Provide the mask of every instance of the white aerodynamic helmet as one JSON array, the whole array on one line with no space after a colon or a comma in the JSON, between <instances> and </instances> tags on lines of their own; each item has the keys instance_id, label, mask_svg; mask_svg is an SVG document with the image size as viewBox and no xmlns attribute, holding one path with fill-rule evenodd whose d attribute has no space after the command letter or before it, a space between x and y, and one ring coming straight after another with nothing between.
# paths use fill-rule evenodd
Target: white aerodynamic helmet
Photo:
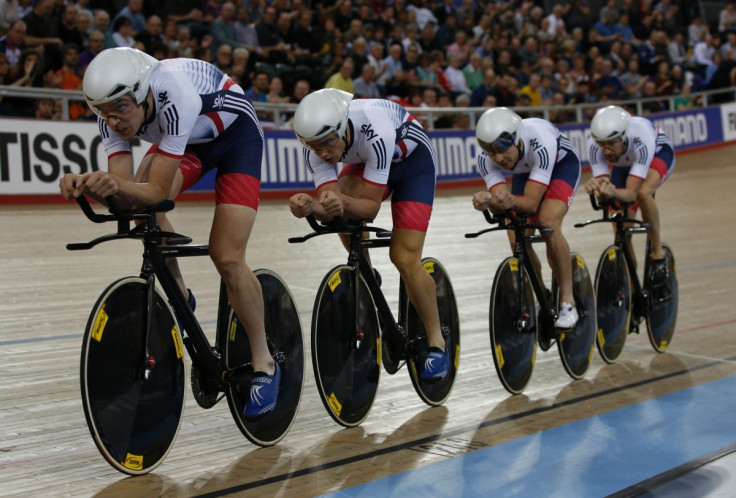
<instances>
[{"instance_id":1,"label":"white aerodynamic helmet","mask_svg":"<svg viewBox=\"0 0 736 498\"><path fill-rule=\"evenodd\" d=\"M332 88L316 91L306 96L299 105L294 116L293 127L299 142L306 146L310 142L321 139L335 131L340 138L344 133L347 125L349 106L353 96L347 92Z\"/></svg>"},{"instance_id":2,"label":"white aerodynamic helmet","mask_svg":"<svg viewBox=\"0 0 736 498\"><path fill-rule=\"evenodd\" d=\"M126 94L132 93L137 103L141 104L145 99L149 89L150 79L153 69L160 63L156 59L139 50L126 47L106 49L99 53L88 66L83 79L83 90L86 101L95 114L100 115L99 105L116 100Z\"/></svg>"},{"instance_id":3,"label":"white aerodynamic helmet","mask_svg":"<svg viewBox=\"0 0 736 498\"><path fill-rule=\"evenodd\" d=\"M523 119L513 111L505 107L490 108L482 114L476 126L476 138L481 148L490 154L494 154L508 150L512 145L517 145L520 138L518 133Z\"/></svg>"},{"instance_id":4,"label":"white aerodynamic helmet","mask_svg":"<svg viewBox=\"0 0 736 498\"><path fill-rule=\"evenodd\" d=\"M624 139L626 135L631 117L630 113L618 106L610 105L598 110L592 120L590 129L593 140L600 142L605 142L619 138Z\"/></svg>"}]
</instances>

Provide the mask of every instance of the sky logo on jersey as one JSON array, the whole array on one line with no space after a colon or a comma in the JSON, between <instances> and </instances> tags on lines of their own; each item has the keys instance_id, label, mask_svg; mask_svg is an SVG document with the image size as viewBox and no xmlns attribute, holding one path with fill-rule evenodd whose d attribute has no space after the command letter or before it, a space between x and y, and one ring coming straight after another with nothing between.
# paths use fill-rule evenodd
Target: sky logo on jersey
<instances>
[{"instance_id":1,"label":"sky logo on jersey","mask_svg":"<svg viewBox=\"0 0 736 498\"><path fill-rule=\"evenodd\" d=\"M373 129L372 128L371 124L363 124L361 128L361 132L365 134L368 141L376 137L377 135Z\"/></svg>"},{"instance_id":2,"label":"sky logo on jersey","mask_svg":"<svg viewBox=\"0 0 736 498\"><path fill-rule=\"evenodd\" d=\"M529 143L532 150L532 151L536 151L538 149L542 146L536 138L532 138Z\"/></svg>"},{"instance_id":3,"label":"sky logo on jersey","mask_svg":"<svg viewBox=\"0 0 736 498\"><path fill-rule=\"evenodd\" d=\"M163 106L169 103L168 96L166 91L165 91L158 94L158 98L160 106Z\"/></svg>"},{"instance_id":4,"label":"sky logo on jersey","mask_svg":"<svg viewBox=\"0 0 736 498\"><path fill-rule=\"evenodd\" d=\"M213 103L212 107L218 109L222 109L223 106L225 102L225 100L224 96L220 95L218 95L215 99Z\"/></svg>"}]
</instances>

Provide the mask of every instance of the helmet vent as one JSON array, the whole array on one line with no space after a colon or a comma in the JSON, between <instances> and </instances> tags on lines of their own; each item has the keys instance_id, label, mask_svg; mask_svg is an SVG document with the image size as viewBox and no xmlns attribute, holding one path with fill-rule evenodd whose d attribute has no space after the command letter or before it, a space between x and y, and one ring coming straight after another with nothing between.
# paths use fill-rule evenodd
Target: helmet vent
<instances>
[{"instance_id":1,"label":"helmet vent","mask_svg":"<svg viewBox=\"0 0 736 498\"><path fill-rule=\"evenodd\" d=\"M116 86L105 96L109 98L122 92L128 88L124 85L120 84Z\"/></svg>"},{"instance_id":2,"label":"helmet vent","mask_svg":"<svg viewBox=\"0 0 736 498\"><path fill-rule=\"evenodd\" d=\"M323 134L327 134L329 131L333 129L333 126L329 125L324 125L315 136L322 136Z\"/></svg>"}]
</instances>

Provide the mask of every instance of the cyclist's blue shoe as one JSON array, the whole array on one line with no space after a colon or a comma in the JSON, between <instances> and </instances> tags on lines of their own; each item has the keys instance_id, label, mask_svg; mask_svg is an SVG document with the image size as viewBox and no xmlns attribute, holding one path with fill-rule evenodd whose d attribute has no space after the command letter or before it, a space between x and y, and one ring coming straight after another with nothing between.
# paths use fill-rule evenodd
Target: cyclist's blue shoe
<instances>
[{"instance_id":1,"label":"cyclist's blue shoe","mask_svg":"<svg viewBox=\"0 0 736 498\"><path fill-rule=\"evenodd\" d=\"M189 295L188 298L188 305L192 311L193 312L195 311L196 307L196 300L191 290L192 289L187 289ZM176 314L176 312L174 312L177 322L177 323L180 333L182 333L184 329L183 328L181 321L179 318Z\"/></svg>"},{"instance_id":2,"label":"cyclist's blue shoe","mask_svg":"<svg viewBox=\"0 0 736 498\"><path fill-rule=\"evenodd\" d=\"M247 419L255 419L273 411L276 405L279 393L279 389L281 378L281 369L276 362L274 375L268 375L263 372L255 372L252 379L251 384L250 394L245 407L244 414Z\"/></svg>"},{"instance_id":3,"label":"cyclist's blue shoe","mask_svg":"<svg viewBox=\"0 0 736 498\"><path fill-rule=\"evenodd\" d=\"M449 369L449 358L447 353L436 347L431 347L428 351L425 360L423 369L420 375L421 380L428 383L440 381L446 377Z\"/></svg>"}]
</instances>

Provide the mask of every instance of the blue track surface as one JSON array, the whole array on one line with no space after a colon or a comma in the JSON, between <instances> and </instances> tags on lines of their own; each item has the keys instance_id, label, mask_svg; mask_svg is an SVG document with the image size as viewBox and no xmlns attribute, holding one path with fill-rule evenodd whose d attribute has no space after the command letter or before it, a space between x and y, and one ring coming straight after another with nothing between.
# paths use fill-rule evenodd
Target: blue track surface
<instances>
[{"instance_id":1,"label":"blue track surface","mask_svg":"<svg viewBox=\"0 0 736 498\"><path fill-rule=\"evenodd\" d=\"M523 497L556 496L604 496L621 490L732 444L736 441L736 375L549 430L437 463L327 495L336 497L375 496L424 496L428 497L453 496L519 496Z\"/></svg>"}]
</instances>

